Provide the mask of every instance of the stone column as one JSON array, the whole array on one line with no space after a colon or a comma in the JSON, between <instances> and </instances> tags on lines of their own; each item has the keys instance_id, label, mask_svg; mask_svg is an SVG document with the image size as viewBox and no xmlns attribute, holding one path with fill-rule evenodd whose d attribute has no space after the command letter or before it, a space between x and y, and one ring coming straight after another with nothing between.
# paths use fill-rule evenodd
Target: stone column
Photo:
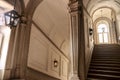
<instances>
[{"instance_id":1,"label":"stone column","mask_svg":"<svg viewBox=\"0 0 120 80\"><path fill-rule=\"evenodd\" d=\"M6 61L6 63L3 76L3 80L7 80L16 78L17 76L17 79L20 78L20 74L17 72L20 72L20 65L21 65L19 61L18 63L18 60L21 61L21 54L23 54L19 51L23 51L19 49L21 49L19 44L23 44L20 42L24 42L24 41L20 39L22 39L20 35L20 33L23 37L25 35L24 32L21 32L22 27L20 26L24 23L21 24L16 27L11 27L11 32L9 44L7 56ZM22 33L24 34L21 34Z\"/></svg>"},{"instance_id":2,"label":"stone column","mask_svg":"<svg viewBox=\"0 0 120 80\"><path fill-rule=\"evenodd\" d=\"M25 16L23 16L21 17L21 21L19 25L20 26L14 27L12 27L11 30L11 34L9 48L6 64L7 64L6 67L4 78L6 80L11 79L15 80L13 79L17 80L15 79L20 80L24 80L25 76L26 72L25 74L27 63L27 59L26 57L28 52L29 38L30 26L29 28L26 24L26 20L27 21Z\"/></svg>"},{"instance_id":3,"label":"stone column","mask_svg":"<svg viewBox=\"0 0 120 80\"><path fill-rule=\"evenodd\" d=\"M113 21L112 19L112 29L113 33L112 31L113 35L112 39L113 37L113 42L115 45L118 41L117 36L116 24L116 21Z\"/></svg>"},{"instance_id":4,"label":"stone column","mask_svg":"<svg viewBox=\"0 0 120 80\"><path fill-rule=\"evenodd\" d=\"M13 68L13 62L14 58L15 48L16 42L17 32L16 28L12 28L11 31L10 39L9 44L8 54L6 60L6 65L4 71L4 75L3 73L4 77L3 75L3 80L7 80L10 79L12 68L13 70L12 66Z\"/></svg>"},{"instance_id":5,"label":"stone column","mask_svg":"<svg viewBox=\"0 0 120 80\"><path fill-rule=\"evenodd\" d=\"M27 35L27 31L28 33L27 28L28 28L26 24L26 18L27 17L23 16L22 15L20 24L18 28L18 32L16 44L15 56L13 69L12 73L12 77L16 79L23 79L25 76L25 66L26 62L25 64L26 60L24 60L24 56L25 57L27 53L25 52L27 49L26 45ZM28 41L29 43L29 40Z\"/></svg>"},{"instance_id":6,"label":"stone column","mask_svg":"<svg viewBox=\"0 0 120 80\"><path fill-rule=\"evenodd\" d=\"M20 25L19 25L17 29L18 29L16 43L15 52L14 59L13 64L14 62L13 66L13 70L11 72L11 78L16 79L18 79L23 80L25 77L26 73L25 70L26 72L27 62L26 63L27 59L26 57L28 53L29 39L30 27L27 26L26 21L27 21L25 16L22 16L21 19Z\"/></svg>"},{"instance_id":7,"label":"stone column","mask_svg":"<svg viewBox=\"0 0 120 80\"><path fill-rule=\"evenodd\" d=\"M69 80L80 80L78 76L78 60L79 48L78 50L79 46L79 34L80 36L79 32L80 28L79 30L80 27L79 22L79 17L81 13L80 8L80 1L76 0L71 0L69 4L70 9L71 21L71 31L72 45L72 64L70 65L72 65L71 69L72 67L71 71L72 69L71 74L71 79Z\"/></svg>"}]
</instances>

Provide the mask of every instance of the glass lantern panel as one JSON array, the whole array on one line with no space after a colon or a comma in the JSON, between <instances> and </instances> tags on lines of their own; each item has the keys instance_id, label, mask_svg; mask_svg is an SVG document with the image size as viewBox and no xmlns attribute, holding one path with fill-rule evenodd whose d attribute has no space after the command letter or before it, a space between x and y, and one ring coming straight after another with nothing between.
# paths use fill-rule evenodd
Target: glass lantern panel
<instances>
[{"instance_id":1,"label":"glass lantern panel","mask_svg":"<svg viewBox=\"0 0 120 80\"><path fill-rule=\"evenodd\" d=\"M5 16L6 25L9 25L10 23L10 17L9 16Z\"/></svg>"}]
</instances>

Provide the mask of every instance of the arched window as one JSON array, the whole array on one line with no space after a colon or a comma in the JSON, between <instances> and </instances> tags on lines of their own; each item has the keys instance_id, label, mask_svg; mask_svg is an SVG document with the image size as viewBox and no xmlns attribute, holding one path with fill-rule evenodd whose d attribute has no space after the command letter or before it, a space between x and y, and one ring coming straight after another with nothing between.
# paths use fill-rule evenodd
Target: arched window
<instances>
[{"instance_id":1,"label":"arched window","mask_svg":"<svg viewBox=\"0 0 120 80\"><path fill-rule=\"evenodd\" d=\"M104 43L102 44L107 43L109 42L109 38L108 34L109 30L106 24L99 24L97 28L98 38L99 43Z\"/></svg>"}]
</instances>

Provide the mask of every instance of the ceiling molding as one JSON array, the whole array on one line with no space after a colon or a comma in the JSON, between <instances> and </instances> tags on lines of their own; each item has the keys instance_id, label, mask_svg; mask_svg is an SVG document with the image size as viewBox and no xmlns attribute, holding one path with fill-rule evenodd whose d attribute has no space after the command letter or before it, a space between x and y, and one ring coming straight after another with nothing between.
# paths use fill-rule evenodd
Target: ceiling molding
<instances>
[{"instance_id":1,"label":"ceiling molding","mask_svg":"<svg viewBox=\"0 0 120 80\"><path fill-rule=\"evenodd\" d=\"M110 24L112 22L109 18L105 17L99 17L101 18L97 18L93 23L94 27L99 21L103 20L106 21Z\"/></svg>"},{"instance_id":2,"label":"ceiling molding","mask_svg":"<svg viewBox=\"0 0 120 80\"><path fill-rule=\"evenodd\" d=\"M110 7L104 6L102 7L100 7L96 9L90 14L92 18L94 14L97 10L104 8L107 8L113 11L115 15L115 13L116 13L114 9Z\"/></svg>"}]
</instances>

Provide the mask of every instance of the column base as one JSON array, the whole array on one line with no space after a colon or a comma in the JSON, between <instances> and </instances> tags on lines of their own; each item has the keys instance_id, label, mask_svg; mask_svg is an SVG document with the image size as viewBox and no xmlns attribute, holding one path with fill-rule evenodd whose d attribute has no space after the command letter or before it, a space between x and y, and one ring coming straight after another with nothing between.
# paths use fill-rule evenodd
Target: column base
<instances>
[{"instance_id":1,"label":"column base","mask_svg":"<svg viewBox=\"0 0 120 80\"><path fill-rule=\"evenodd\" d=\"M24 79L9 79L12 80L26 80Z\"/></svg>"},{"instance_id":2,"label":"column base","mask_svg":"<svg viewBox=\"0 0 120 80\"><path fill-rule=\"evenodd\" d=\"M80 80L77 74L73 74L70 78L70 80Z\"/></svg>"}]
</instances>

